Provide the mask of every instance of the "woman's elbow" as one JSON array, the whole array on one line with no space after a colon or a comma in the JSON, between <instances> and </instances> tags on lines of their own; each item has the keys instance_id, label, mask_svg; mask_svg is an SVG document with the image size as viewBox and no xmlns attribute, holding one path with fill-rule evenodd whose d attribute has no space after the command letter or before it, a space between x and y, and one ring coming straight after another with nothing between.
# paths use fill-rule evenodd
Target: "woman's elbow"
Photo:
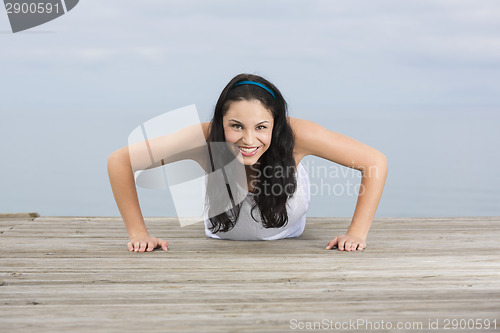
<instances>
[{"instance_id":1,"label":"woman's elbow","mask_svg":"<svg viewBox=\"0 0 500 333\"><path fill-rule=\"evenodd\" d=\"M388 161L387 157L383 153L379 153L378 162L378 164L386 169L388 168Z\"/></svg>"},{"instance_id":2,"label":"woman's elbow","mask_svg":"<svg viewBox=\"0 0 500 333\"><path fill-rule=\"evenodd\" d=\"M119 161L119 150L117 150L113 152L108 156L107 161L108 168L114 164L118 159Z\"/></svg>"},{"instance_id":3,"label":"woman's elbow","mask_svg":"<svg viewBox=\"0 0 500 333\"><path fill-rule=\"evenodd\" d=\"M122 148L113 152L109 155L107 159L107 163L108 171L124 164L125 159L126 157L128 161L128 156L125 156L123 148Z\"/></svg>"},{"instance_id":4,"label":"woman's elbow","mask_svg":"<svg viewBox=\"0 0 500 333\"><path fill-rule=\"evenodd\" d=\"M369 163L368 161L365 166L359 169L362 173L363 176L374 177L378 178L379 177L386 177L388 168L388 160L386 156L382 153L376 150L370 157Z\"/></svg>"},{"instance_id":5,"label":"woman's elbow","mask_svg":"<svg viewBox=\"0 0 500 333\"><path fill-rule=\"evenodd\" d=\"M387 156L380 152L377 155L377 156L376 160L374 164L376 168L377 172L376 176L381 176L385 178L387 174L388 170L388 161Z\"/></svg>"},{"instance_id":6,"label":"woman's elbow","mask_svg":"<svg viewBox=\"0 0 500 333\"><path fill-rule=\"evenodd\" d=\"M117 151L115 151L108 156L107 161L107 170L109 175L111 176L111 175L114 171L116 168L117 163L118 159L117 155Z\"/></svg>"}]
</instances>

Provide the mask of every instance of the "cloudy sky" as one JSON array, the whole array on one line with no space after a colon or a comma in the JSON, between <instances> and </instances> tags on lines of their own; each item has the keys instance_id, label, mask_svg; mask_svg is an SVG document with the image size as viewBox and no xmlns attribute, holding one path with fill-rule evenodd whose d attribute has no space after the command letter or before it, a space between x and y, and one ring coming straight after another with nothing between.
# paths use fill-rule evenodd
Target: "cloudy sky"
<instances>
[{"instance_id":1,"label":"cloudy sky","mask_svg":"<svg viewBox=\"0 0 500 333\"><path fill-rule=\"evenodd\" d=\"M71 12L51 22L24 32L12 34L5 10L0 9L0 126L1 178L0 211L40 211L45 214L94 215L116 214L105 173L105 160L109 153L125 144L128 133L139 124L163 112L195 103L203 121L208 121L219 92L231 77L243 71L264 75L278 86L289 103L291 116L321 120L325 115L334 114L341 118L343 110L370 109L374 118L387 117L386 110L458 108L470 110L500 107L500 2L491 0L345 1L246 1L82 0ZM82 199L77 193L103 193L99 200ZM78 201L81 209L63 209ZM326 122L325 126L336 130L333 123Z\"/></svg>"},{"instance_id":2,"label":"cloudy sky","mask_svg":"<svg viewBox=\"0 0 500 333\"><path fill-rule=\"evenodd\" d=\"M160 106L181 104L194 98L210 102L228 79L240 71L258 72L272 79L284 90L292 105L302 108L316 105L355 104L498 104L500 100L500 4L496 1L463 1L459 0L417 1L190 1L100 1L84 0L66 16L21 34L8 34L9 26L5 12L0 14L1 43L2 101L9 106L75 104L79 106L110 105L147 105Z\"/></svg>"}]
</instances>

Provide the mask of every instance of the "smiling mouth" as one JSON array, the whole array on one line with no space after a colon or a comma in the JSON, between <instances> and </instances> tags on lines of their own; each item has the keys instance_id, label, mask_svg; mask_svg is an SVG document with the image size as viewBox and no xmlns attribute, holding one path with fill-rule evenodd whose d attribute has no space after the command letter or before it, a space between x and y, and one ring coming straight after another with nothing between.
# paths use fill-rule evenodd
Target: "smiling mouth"
<instances>
[{"instance_id":1,"label":"smiling mouth","mask_svg":"<svg viewBox=\"0 0 500 333\"><path fill-rule=\"evenodd\" d=\"M238 146L238 147L240 151L243 156L248 157L255 155L257 152L261 147L246 147Z\"/></svg>"}]
</instances>

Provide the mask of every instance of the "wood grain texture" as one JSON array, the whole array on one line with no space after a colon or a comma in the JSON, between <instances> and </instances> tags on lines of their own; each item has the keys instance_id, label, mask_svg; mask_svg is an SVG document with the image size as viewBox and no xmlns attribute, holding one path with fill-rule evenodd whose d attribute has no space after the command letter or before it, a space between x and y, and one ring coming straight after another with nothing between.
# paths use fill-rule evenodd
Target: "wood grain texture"
<instances>
[{"instance_id":1,"label":"wood grain texture","mask_svg":"<svg viewBox=\"0 0 500 333\"><path fill-rule=\"evenodd\" d=\"M395 328L396 323L423 324L419 332L453 332L444 328L445 319L497 319L497 328L468 331L500 332L500 217L420 218L383 218L375 220L369 236L367 249L361 252L344 252L324 249L329 240L346 231L350 221L346 218L309 218L303 235L299 238L273 241L229 241L209 239L205 236L202 223L181 228L174 218L150 218L146 220L150 233L169 240L169 250L149 253L131 253L126 250L127 235L120 218L98 217L65 217L11 218L5 217L0 220L0 332L124 332L135 331L186 332L278 332L307 331L293 328L294 323L331 325L349 321L360 321L356 328L336 329L329 325L315 331L376 331L367 324L392 323L393 327L378 332L408 332L413 330ZM439 320L439 329L429 329L429 321Z\"/></svg>"},{"instance_id":2,"label":"wood grain texture","mask_svg":"<svg viewBox=\"0 0 500 333\"><path fill-rule=\"evenodd\" d=\"M32 213L0 213L0 219L11 219L16 218L29 219L33 219L40 216L38 213L34 212Z\"/></svg>"}]
</instances>

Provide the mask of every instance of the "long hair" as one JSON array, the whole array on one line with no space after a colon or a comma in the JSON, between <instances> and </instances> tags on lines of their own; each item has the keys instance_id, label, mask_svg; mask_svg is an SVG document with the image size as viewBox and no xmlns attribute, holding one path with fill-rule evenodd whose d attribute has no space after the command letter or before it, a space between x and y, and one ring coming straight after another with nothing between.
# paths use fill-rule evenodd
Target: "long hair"
<instances>
[{"instance_id":1,"label":"long hair","mask_svg":"<svg viewBox=\"0 0 500 333\"><path fill-rule=\"evenodd\" d=\"M270 146L260 158L256 164L252 166L258 176L253 190L255 202L251 209L251 216L257 222L254 214L255 208L259 208L262 223L265 228L279 228L285 226L288 221L286 206L287 200L295 193L297 185L295 174L296 167L293 152L295 141L293 132L287 117L287 104L279 90L270 82L260 76L249 74L239 74L232 79L222 91L215 107L213 117L210 123L207 141L209 150L212 142L226 142L223 125L223 117L230 107L231 102L258 100L272 114L274 121ZM236 205L231 197L232 207L219 214L210 215L211 227L209 228L213 233L226 232L234 228L239 216L241 204ZM214 201L221 199L221 193L211 193L207 187L207 201L209 208ZM246 84L233 86L240 81L252 81L262 84L271 90L274 95L259 86ZM230 186L226 186L230 196L231 196ZM276 187L280 191L275 191Z\"/></svg>"}]
</instances>

